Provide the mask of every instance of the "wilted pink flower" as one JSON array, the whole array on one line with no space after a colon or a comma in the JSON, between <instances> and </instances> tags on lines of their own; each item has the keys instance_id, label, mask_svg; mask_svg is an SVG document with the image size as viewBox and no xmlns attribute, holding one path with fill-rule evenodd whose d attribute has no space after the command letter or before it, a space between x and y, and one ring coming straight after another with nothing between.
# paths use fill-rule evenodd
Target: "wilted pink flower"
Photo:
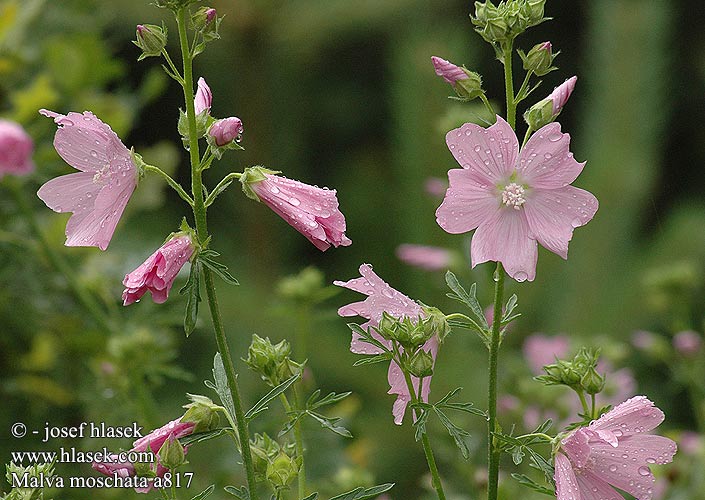
<instances>
[{"instance_id":1,"label":"wilted pink flower","mask_svg":"<svg viewBox=\"0 0 705 500\"><path fill-rule=\"evenodd\" d=\"M699 351L702 344L702 340L699 334L694 331L681 331L674 336L673 343L674 348L681 354L685 356L691 356L695 354Z\"/></svg>"},{"instance_id":2,"label":"wilted pink flower","mask_svg":"<svg viewBox=\"0 0 705 500\"><path fill-rule=\"evenodd\" d=\"M197 115L201 113L206 110L210 111L212 103L212 93L210 88L206 82L204 78L200 77L197 83L197 89L196 94L194 100L195 114Z\"/></svg>"},{"instance_id":3,"label":"wilted pink flower","mask_svg":"<svg viewBox=\"0 0 705 500\"><path fill-rule=\"evenodd\" d=\"M335 190L313 186L275 175L272 171L258 167L247 168L241 178L244 192L252 198L263 202L322 251L327 250L331 245L335 247L351 245L352 241L345 235L346 223L344 215L340 212Z\"/></svg>"},{"instance_id":4,"label":"wilted pink flower","mask_svg":"<svg viewBox=\"0 0 705 500\"><path fill-rule=\"evenodd\" d=\"M436 212L437 222L447 232L457 234L477 229L471 242L471 259L473 267L487 261L500 261L511 277L518 281L535 279L537 256L537 242L565 259L574 228L584 225L592 219L598 207L598 200L590 193L570 185L583 169L585 163L577 163L569 149L570 135L561 133L560 123L550 123L534 133L520 153L517 136L505 120L497 115L497 122L488 129L469 123L447 133L446 140L451 152L463 168L449 170L449 188L443 202Z\"/></svg>"},{"instance_id":5,"label":"wilted pink flower","mask_svg":"<svg viewBox=\"0 0 705 500\"><path fill-rule=\"evenodd\" d=\"M449 268L452 258L452 253L447 249L438 247L412 244L403 244L397 247L396 254L399 259L407 264L421 268L428 271L436 271Z\"/></svg>"},{"instance_id":6,"label":"wilted pink flower","mask_svg":"<svg viewBox=\"0 0 705 500\"><path fill-rule=\"evenodd\" d=\"M569 355L570 347L570 342L568 338L560 335L551 337L541 334L534 334L526 338L523 345L523 353L531 369L532 373L536 375L543 373L543 366L554 363L556 359L564 358Z\"/></svg>"},{"instance_id":7,"label":"wilted pink flower","mask_svg":"<svg viewBox=\"0 0 705 500\"><path fill-rule=\"evenodd\" d=\"M671 461L676 451L676 443L670 439L647 433L657 427L664 420L664 414L645 396L636 396L621 404L587 426L577 429L561 441L560 449L555 457L555 471L556 495L558 500L624 499L612 486L631 494L638 500L652 500L654 491L654 479L649 464L664 464Z\"/></svg>"},{"instance_id":8,"label":"wilted pink flower","mask_svg":"<svg viewBox=\"0 0 705 500\"><path fill-rule=\"evenodd\" d=\"M235 116L223 119L217 120L208 130L209 135L213 138L217 146L221 147L226 145L237 139L243 132L243 125L241 120Z\"/></svg>"},{"instance_id":9,"label":"wilted pink flower","mask_svg":"<svg viewBox=\"0 0 705 500\"><path fill-rule=\"evenodd\" d=\"M458 81L470 78L468 74L460 67L446 60L436 56L432 56L432 61L436 74L444 79L448 83L454 86Z\"/></svg>"},{"instance_id":10,"label":"wilted pink flower","mask_svg":"<svg viewBox=\"0 0 705 500\"><path fill-rule=\"evenodd\" d=\"M567 102L575 87L577 80L577 76L573 76L565 81L564 83L554 89L552 93L546 98L552 101L553 105L552 111L554 116L558 115Z\"/></svg>"},{"instance_id":11,"label":"wilted pink flower","mask_svg":"<svg viewBox=\"0 0 705 500\"><path fill-rule=\"evenodd\" d=\"M365 330L378 325L383 313L386 312L396 318L400 319L407 317L414 319L425 315L421 306L400 292L394 289L385 282L374 272L369 264L364 264L359 267L361 277L352 279L346 282L336 280L333 284L367 295L363 301L349 304L338 309L338 314L343 317L360 316L369 320L360 326ZM388 381L391 387L388 393L398 395L393 407L393 413L395 424L401 425L406 408L411 398L403 373L396 363L392 362L388 372ZM379 354L381 350L360 340L359 335L353 333L351 345L351 352L359 354ZM422 346L423 350L431 354L435 362L438 348L438 338L434 336ZM427 403L430 390L431 377L425 377L422 382L421 399ZM372 329L371 334L378 340L391 348L391 342L384 339ZM414 389L418 391L419 378L411 376Z\"/></svg>"},{"instance_id":12,"label":"wilted pink flower","mask_svg":"<svg viewBox=\"0 0 705 500\"><path fill-rule=\"evenodd\" d=\"M151 451L156 456L156 462L149 465L150 469L155 473L157 477L162 477L169 470L160 463L158 453L163 444L169 439L178 439L192 434L197 422L190 421L181 423L180 419L176 419L153 431L149 434L135 441L130 452L142 452ZM136 475L135 465L131 463L101 462L103 463L94 462L91 467L97 471L108 476L112 476L116 473L121 477L131 477ZM150 482L150 486L145 488L134 488L138 493L148 493L153 488ZM110 457L117 459L117 454ZM187 452L186 446L183 453Z\"/></svg>"},{"instance_id":13,"label":"wilted pink flower","mask_svg":"<svg viewBox=\"0 0 705 500\"><path fill-rule=\"evenodd\" d=\"M155 303L162 303L166 301L175 278L183 266L190 258L194 251L193 243L188 235L183 234L172 238L156 251L142 264L132 272L126 275L123 281L125 288L122 295L124 306L129 305L137 301L149 290Z\"/></svg>"},{"instance_id":14,"label":"wilted pink flower","mask_svg":"<svg viewBox=\"0 0 705 500\"><path fill-rule=\"evenodd\" d=\"M20 125L14 122L8 120L0 119L0 180L5 174L16 175L25 175L33 171L34 165L32 161L33 145L33 141Z\"/></svg>"},{"instance_id":15,"label":"wilted pink flower","mask_svg":"<svg viewBox=\"0 0 705 500\"><path fill-rule=\"evenodd\" d=\"M44 184L37 193L49 208L60 213L69 212L73 213L66 226L66 246L98 246L102 251L108 247L116 226L138 182L138 170L129 151L110 127L88 111L82 114L71 112L66 116L42 109L39 113L52 118L59 125L54 141L55 150L67 163L80 171L53 179Z\"/></svg>"}]
</instances>

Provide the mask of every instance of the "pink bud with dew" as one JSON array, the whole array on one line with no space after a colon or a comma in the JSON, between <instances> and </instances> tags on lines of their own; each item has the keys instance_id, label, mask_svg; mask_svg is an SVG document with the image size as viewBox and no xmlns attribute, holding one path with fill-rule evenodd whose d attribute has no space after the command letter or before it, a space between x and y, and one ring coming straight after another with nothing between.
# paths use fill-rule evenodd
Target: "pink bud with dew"
<instances>
[{"instance_id":1,"label":"pink bud with dew","mask_svg":"<svg viewBox=\"0 0 705 500\"><path fill-rule=\"evenodd\" d=\"M702 344L702 340L699 334L693 331L683 331L676 334L673 339L673 346L679 353L685 356L691 356L695 354L699 351Z\"/></svg>"},{"instance_id":2,"label":"pink bud with dew","mask_svg":"<svg viewBox=\"0 0 705 500\"><path fill-rule=\"evenodd\" d=\"M33 141L20 125L11 121L5 120L0 120L0 180L5 174L18 175L25 175L33 171L34 165L32 161L33 145Z\"/></svg>"},{"instance_id":3,"label":"pink bud with dew","mask_svg":"<svg viewBox=\"0 0 705 500\"><path fill-rule=\"evenodd\" d=\"M226 145L237 139L243 132L243 125L241 120L236 117L230 117L216 121L210 128L208 132L210 136L214 139L216 145L221 147Z\"/></svg>"},{"instance_id":4,"label":"pink bud with dew","mask_svg":"<svg viewBox=\"0 0 705 500\"><path fill-rule=\"evenodd\" d=\"M454 86L458 81L470 78L468 74L460 67L446 60L436 56L432 56L432 61L436 74L442 77L448 83Z\"/></svg>"},{"instance_id":5,"label":"pink bud with dew","mask_svg":"<svg viewBox=\"0 0 705 500\"><path fill-rule=\"evenodd\" d=\"M194 252L194 246L189 236L184 233L171 239L150 256L145 262L132 272L126 275L123 281L125 288L122 295L124 306L129 305L137 301L149 290L155 303L162 303L167 300L169 292L178 273Z\"/></svg>"},{"instance_id":6,"label":"pink bud with dew","mask_svg":"<svg viewBox=\"0 0 705 500\"><path fill-rule=\"evenodd\" d=\"M206 82L204 78L200 77L198 81L197 86L198 86L194 101L195 114L197 115L202 113L205 109L206 110L210 111L212 103L212 93L210 88Z\"/></svg>"},{"instance_id":7,"label":"pink bud with dew","mask_svg":"<svg viewBox=\"0 0 705 500\"><path fill-rule=\"evenodd\" d=\"M575 87L577 80L577 76L573 76L565 81L564 83L554 89L554 91L547 98L552 101L553 105L552 112L554 116L559 114L564 106L567 102Z\"/></svg>"}]
</instances>

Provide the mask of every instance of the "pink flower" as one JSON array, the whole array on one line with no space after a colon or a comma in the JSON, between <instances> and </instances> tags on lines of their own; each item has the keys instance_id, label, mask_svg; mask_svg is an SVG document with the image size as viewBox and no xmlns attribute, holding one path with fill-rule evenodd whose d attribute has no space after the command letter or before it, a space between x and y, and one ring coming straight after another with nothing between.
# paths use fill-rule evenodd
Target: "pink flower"
<instances>
[{"instance_id":1,"label":"pink flower","mask_svg":"<svg viewBox=\"0 0 705 500\"><path fill-rule=\"evenodd\" d=\"M176 419L153 431L149 434L135 441L130 452L142 452L151 451L155 455L157 459L155 463L149 464L150 469L155 473L157 477L164 477L168 469L161 464L158 453L163 444L169 439L178 439L192 434L197 422L190 421L181 423L180 419ZM91 467L97 471L108 476L112 476L116 473L121 477L134 477L137 473L134 464L127 462L121 463L114 461L108 462L94 462ZM147 493L151 491L152 487L150 482L150 486L145 488L134 488L138 493ZM118 455L112 455L111 460L117 460ZM183 453L187 452L186 446Z\"/></svg>"},{"instance_id":2,"label":"pink flower","mask_svg":"<svg viewBox=\"0 0 705 500\"><path fill-rule=\"evenodd\" d=\"M243 125L241 120L236 117L228 117L230 118L221 119L217 121L209 128L208 133L213 139L216 145L220 147L224 146L238 139L243 132Z\"/></svg>"},{"instance_id":3,"label":"pink flower","mask_svg":"<svg viewBox=\"0 0 705 500\"><path fill-rule=\"evenodd\" d=\"M459 81L469 78L468 74L460 67L446 60L436 56L432 56L432 61L436 74L442 77L445 81L453 86Z\"/></svg>"},{"instance_id":4,"label":"pink flower","mask_svg":"<svg viewBox=\"0 0 705 500\"><path fill-rule=\"evenodd\" d=\"M682 331L676 334L673 339L673 346L681 355L688 356L692 356L698 353L702 344L702 340L698 332L690 331Z\"/></svg>"},{"instance_id":5,"label":"pink flower","mask_svg":"<svg viewBox=\"0 0 705 500\"><path fill-rule=\"evenodd\" d=\"M123 281L125 288L122 295L124 306L129 305L137 301L149 290L155 303L164 303L167 299L175 278L183 266L190 258L194 251L193 243L188 235L182 234L171 239L156 251L142 264L132 272L126 275Z\"/></svg>"},{"instance_id":6,"label":"pink flower","mask_svg":"<svg viewBox=\"0 0 705 500\"><path fill-rule=\"evenodd\" d=\"M195 114L197 115L201 113L206 110L210 112L211 107L212 103L212 93L210 88L206 82L204 78L200 77L197 83L197 91L194 100Z\"/></svg>"},{"instance_id":7,"label":"pink flower","mask_svg":"<svg viewBox=\"0 0 705 500\"><path fill-rule=\"evenodd\" d=\"M308 185L297 181L274 175L275 172L259 167L251 167L246 169L241 178L243 189L249 197L263 202L322 251L327 250L332 244L334 247L351 245L352 241L345 235L346 225L345 218L338 208L338 202L335 190Z\"/></svg>"},{"instance_id":8,"label":"pink flower","mask_svg":"<svg viewBox=\"0 0 705 500\"><path fill-rule=\"evenodd\" d=\"M103 250L107 248L124 209L138 182L138 170L129 151L109 126L87 111L82 114L71 112L66 116L42 109L39 113L52 118L59 125L54 141L55 150L68 164L81 171L53 179L44 184L37 193L49 208L59 213L68 212L73 213L66 226L66 246L96 246Z\"/></svg>"},{"instance_id":9,"label":"pink flower","mask_svg":"<svg viewBox=\"0 0 705 500\"><path fill-rule=\"evenodd\" d=\"M429 271L436 271L449 268L452 258L452 253L447 249L438 247L412 244L403 244L397 247L396 254L399 259L407 264Z\"/></svg>"},{"instance_id":10,"label":"pink flower","mask_svg":"<svg viewBox=\"0 0 705 500\"><path fill-rule=\"evenodd\" d=\"M414 319L425 315L421 306L400 292L394 289L385 282L374 272L369 264L364 264L359 267L361 277L352 279L346 282L336 280L333 284L367 295L363 301L349 304L338 309L338 314L343 317L360 316L369 320L360 326L365 330L371 327L377 327L384 311L398 319L406 317ZM389 394L396 394L397 398L393 406L394 421L398 426L402 423L406 408L411 399L403 373L397 364L392 361L388 373L388 381L390 385ZM361 341L359 335L353 333L351 345L351 352L359 354L379 354L381 349ZM438 348L438 340L435 335L423 345L422 349L431 354L435 362ZM427 403L430 390L431 377L425 377L422 382L421 399ZM384 339L372 329L372 334L377 340L391 348L391 342ZM416 391L418 391L419 378L412 376L412 383Z\"/></svg>"},{"instance_id":11,"label":"pink flower","mask_svg":"<svg viewBox=\"0 0 705 500\"><path fill-rule=\"evenodd\" d=\"M34 165L32 161L33 145L33 141L20 125L12 121L0 119L0 180L5 174L18 175L26 175L34 170Z\"/></svg>"},{"instance_id":12,"label":"pink flower","mask_svg":"<svg viewBox=\"0 0 705 500\"><path fill-rule=\"evenodd\" d=\"M555 457L555 471L556 495L558 500L585 500L606 499L615 500L624 498L612 486L631 494L638 500L652 500L654 491L654 477L649 468L649 464L664 464L671 461L676 451L676 443L670 439L647 433L659 425L664 419L664 414L645 396L636 396L621 404L587 426L576 430L561 441L560 449Z\"/></svg>"},{"instance_id":13,"label":"pink flower","mask_svg":"<svg viewBox=\"0 0 705 500\"><path fill-rule=\"evenodd\" d=\"M497 122L488 129L469 123L447 133L446 141L453 155L463 168L449 170L449 186L444 200L436 212L437 222L447 232L457 234L477 229L472 239L471 248L472 267L487 261L500 261L511 277L518 281L535 279L537 256L537 242L565 259L574 228L584 225L592 219L598 207L597 199L590 193L570 185L583 169L585 163L578 163L569 151L570 135L561 133L560 123L552 123L535 132L521 151L515 133L506 121L497 115Z\"/></svg>"},{"instance_id":14,"label":"pink flower","mask_svg":"<svg viewBox=\"0 0 705 500\"><path fill-rule=\"evenodd\" d=\"M567 102L575 87L577 80L577 76L573 76L565 81L564 83L554 89L552 93L546 98L552 101L553 105L552 111L554 116L558 115Z\"/></svg>"},{"instance_id":15,"label":"pink flower","mask_svg":"<svg viewBox=\"0 0 705 500\"><path fill-rule=\"evenodd\" d=\"M560 359L564 358L569 354L570 348L570 342L568 338L564 336L555 336L551 337L540 334L533 334L526 339L523 345L523 353L530 367L532 372L536 375L543 373L543 366L554 363L556 359Z\"/></svg>"}]
</instances>

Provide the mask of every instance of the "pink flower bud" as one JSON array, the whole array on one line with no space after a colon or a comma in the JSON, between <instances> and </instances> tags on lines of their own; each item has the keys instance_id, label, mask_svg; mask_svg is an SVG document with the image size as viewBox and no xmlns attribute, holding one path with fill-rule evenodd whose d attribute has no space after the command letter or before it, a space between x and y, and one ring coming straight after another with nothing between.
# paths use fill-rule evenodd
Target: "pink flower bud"
<instances>
[{"instance_id":1,"label":"pink flower bud","mask_svg":"<svg viewBox=\"0 0 705 500\"><path fill-rule=\"evenodd\" d=\"M216 18L217 14L217 13L216 9L212 8L211 8L206 11L206 24L210 24Z\"/></svg>"},{"instance_id":2,"label":"pink flower bud","mask_svg":"<svg viewBox=\"0 0 705 500\"><path fill-rule=\"evenodd\" d=\"M216 121L210 128L208 132L210 136L214 139L216 145L220 147L224 146L230 143L234 140L238 140L239 136L243 133L243 125L241 120L236 117L230 117Z\"/></svg>"},{"instance_id":3,"label":"pink flower bud","mask_svg":"<svg viewBox=\"0 0 705 500\"><path fill-rule=\"evenodd\" d=\"M169 292L178 273L194 252L194 246L189 235L182 234L171 239L150 256L146 261L131 273L125 276L122 284L126 287L122 296L125 307L137 301L149 290L155 303L162 303L167 300Z\"/></svg>"},{"instance_id":4,"label":"pink flower bud","mask_svg":"<svg viewBox=\"0 0 705 500\"><path fill-rule=\"evenodd\" d=\"M552 112L554 116L558 115L567 102L575 87L577 80L577 76L573 76L556 88L554 90L547 98L553 102Z\"/></svg>"},{"instance_id":5,"label":"pink flower bud","mask_svg":"<svg viewBox=\"0 0 705 500\"><path fill-rule=\"evenodd\" d=\"M6 120L0 120L0 180L5 174L18 175L25 175L33 171L34 165L31 158L33 150L33 141L19 124Z\"/></svg>"},{"instance_id":6,"label":"pink flower bud","mask_svg":"<svg viewBox=\"0 0 705 500\"><path fill-rule=\"evenodd\" d=\"M194 103L195 111L196 115L201 114L205 110L210 111L212 103L212 93L210 88L206 82L204 78L200 77L198 81L198 88L195 96Z\"/></svg>"},{"instance_id":7,"label":"pink flower bud","mask_svg":"<svg viewBox=\"0 0 705 500\"><path fill-rule=\"evenodd\" d=\"M452 63L446 60L436 56L431 57L437 75L442 77L448 83L454 86L458 81L470 78L463 69Z\"/></svg>"},{"instance_id":8,"label":"pink flower bud","mask_svg":"<svg viewBox=\"0 0 705 500\"><path fill-rule=\"evenodd\" d=\"M673 339L673 346L679 353L685 356L690 356L698 353L702 343L702 340L699 334L693 331L683 331L676 334Z\"/></svg>"}]
</instances>

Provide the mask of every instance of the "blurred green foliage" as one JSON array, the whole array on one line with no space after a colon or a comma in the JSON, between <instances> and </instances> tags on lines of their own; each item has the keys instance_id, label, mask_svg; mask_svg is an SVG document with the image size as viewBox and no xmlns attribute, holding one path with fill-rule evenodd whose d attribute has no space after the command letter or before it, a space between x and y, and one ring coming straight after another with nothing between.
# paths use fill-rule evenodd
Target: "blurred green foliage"
<instances>
[{"instance_id":1,"label":"blurred green foliage","mask_svg":"<svg viewBox=\"0 0 705 500\"><path fill-rule=\"evenodd\" d=\"M229 154L205 176L212 186L225 173L260 163L302 181L336 188L353 246L320 253L275 215L233 189L219 198L211 219L213 244L242 286L221 288L221 304L234 353L244 358L252 334L291 341L297 359L308 359L310 387L355 393L336 409L356 438L345 442L314 427L306 428L309 477L330 496L363 483L396 482L390 498L432 498L425 463L410 426L393 426L384 366L351 367L356 358L348 351L349 331L335 309L359 298L346 291L336 296L321 284L356 276L359 263L369 262L392 286L447 313L457 309L445 296L443 274L411 269L395 259L395 247L406 242L445 246L468 254L469 236L448 236L436 225L434 213L440 201L424 192L425 180L457 166L444 143L445 132L466 121L485 121L481 109L447 100L450 90L433 72L430 55L444 57L480 73L494 107L502 109L502 73L491 49L472 31L467 2L458 0L291 0L219 0L211 3L224 16L220 40L197 58L196 75L204 75L214 92L213 114L243 119L245 152ZM42 106L61 112L91 109L146 159L187 185L188 170L175 127L182 94L151 58L137 64L138 51L131 43L136 23L159 23L167 13L139 0L104 2L97 0L1 0L0 5L0 114L25 126L35 140L38 172L21 186L47 236L118 325L115 332L104 332L79 306L67 282L46 260L5 186L0 186L0 385L3 402L0 430L5 436L12 423L71 425L88 420L156 427L178 415L186 392L203 392L199 380L208 378L214 347L206 317L187 341L179 330L185 301L176 293L162 307L145 300L122 311L119 300L122 276L141 262L177 226L185 212L176 195L148 176L132 199L108 252L62 247L65 217L52 213L33 195L41 181L70 171L50 147L55 126L36 112ZM521 313L503 344L501 381L504 392L552 408L567 408L568 393L539 391L520 352L524 338L537 330L570 335L573 345L600 345L616 369L631 366L639 384L637 392L648 394L667 414L666 428L705 431L690 377L672 367L682 362L670 349L653 358L635 352L628 340L636 329L654 330L667 345L678 330L703 330L705 211L702 195L705 134L701 128L705 82L705 39L696 22L705 12L700 0L596 0L592 2L548 2L547 15L554 17L518 40L521 49L549 39L561 55L528 106L574 73L580 80L560 119L578 161L589 160L578 183L601 200L596 219L576 232L567 263L541 249L536 282L509 285L509 293L518 293ZM485 351L474 337L456 331L441 349L431 394L441 395L462 384L464 398L484 407ZM470 462L464 462L442 426L429 427L439 466L453 498L482 498L484 458L483 421L468 416L463 426L472 430ZM241 473L227 444L209 442L207 450L194 445L188 456L198 485L242 483ZM672 499L699 498L696 467L677 461ZM492 291L489 265L470 270L468 262L455 271L466 284L477 280L480 300L489 306ZM57 491L53 498L140 498L130 491ZM243 390L251 404L268 389L240 362ZM10 438L0 441L0 457L24 447L46 448ZM502 493L506 499L525 493L507 479ZM314 264L322 274L310 270L287 282L277 282ZM683 394L692 399L693 407L682 408ZM256 432L272 431L273 419Z\"/></svg>"}]
</instances>

